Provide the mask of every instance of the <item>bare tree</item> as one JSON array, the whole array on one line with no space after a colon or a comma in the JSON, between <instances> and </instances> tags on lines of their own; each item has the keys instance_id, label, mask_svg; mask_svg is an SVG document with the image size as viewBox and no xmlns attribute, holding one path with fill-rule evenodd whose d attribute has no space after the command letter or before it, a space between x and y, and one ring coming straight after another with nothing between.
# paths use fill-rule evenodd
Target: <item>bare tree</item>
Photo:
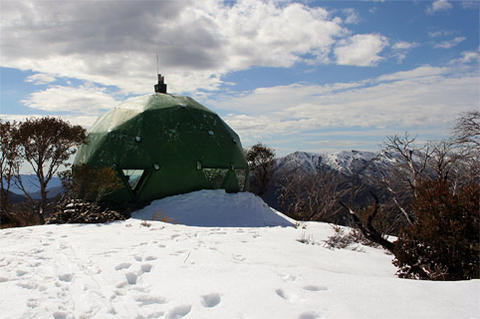
<instances>
[{"instance_id":1,"label":"bare tree","mask_svg":"<svg viewBox=\"0 0 480 319\"><path fill-rule=\"evenodd\" d=\"M456 125L453 131L453 135L452 139L457 152L461 154L464 166L464 184L471 182L479 184L480 182L480 111L472 111L461 114L457 121Z\"/></svg>"},{"instance_id":2,"label":"bare tree","mask_svg":"<svg viewBox=\"0 0 480 319\"><path fill-rule=\"evenodd\" d=\"M283 178L280 182L279 197L279 203L284 213L293 218L301 220L323 221L337 223L342 223L342 217L339 213L341 209L339 201L348 191L344 185L345 180L341 174L325 167L319 167L313 172L304 172L300 167L283 174Z\"/></svg>"},{"instance_id":3,"label":"bare tree","mask_svg":"<svg viewBox=\"0 0 480 319\"><path fill-rule=\"evenodd\" d=\"M465 113L464 113L457 119L457 123L454 129L454 137L456 142L462 144L473 144L476 148L480 148L480 111L470 111Z\"/></svg>"},{"instance_id":4,"label":"bare tree","mask_svg":"<svg viewBox=\"0 0 480 319\"><path fill-rule=\"evenodd\" d=\"M406 132L403 136L396 135L387 137L384 147L379 157L383 157L396 163L389 169L382 172L381 184L388 192L397 210L404 216L407 223L411 225L414 221L415 217L411 208L411 203L412 199L417 197L418 186L425 180L431 171L429 165L433 151L431 145L419 146L415 144L416 138L412 137Z\"/></svg>"},{"instance_id":5,"label":"bare tree","mask_svg":"<svg viewBox=\"0 0 480 319\"><path fill-rule=\"evenodd\" d=\"M366 223L363 223L360 217L359 218L359 213L350 206L345 204L343 201L340 201L340 205L344 207L348 212L354 224L362 233L365 237L373 242L378 244L387 250L393 253L394 251L394 244L384 238L382 233L377 230L373 225L373 222L378 213L379 209L379 200L377 196L372 192L370 193L374 199L374 205L372 211L367 218Z\"/></svg>"},{"instance_id":6,"label":"bare tree","mask_svg":"<svg viewBox=\"0 0 480 319\"><path fill-rule=\"evenodd\" d=\"M76 147L85 141L86 137L86 130L80 126L73 126L69 123L57 118L49 117L43 117L45 118L29 119L19 125L19 141L22 158L31 166L38 180L41 194L41 201L40 206L43 212L46 208L47 202L47 186L60 167L70 165L66 162L76 152ZM25 193L29 197L28 193L23 186L19 173L18 176L19 182Z\"/></svg>"}]
</instances>

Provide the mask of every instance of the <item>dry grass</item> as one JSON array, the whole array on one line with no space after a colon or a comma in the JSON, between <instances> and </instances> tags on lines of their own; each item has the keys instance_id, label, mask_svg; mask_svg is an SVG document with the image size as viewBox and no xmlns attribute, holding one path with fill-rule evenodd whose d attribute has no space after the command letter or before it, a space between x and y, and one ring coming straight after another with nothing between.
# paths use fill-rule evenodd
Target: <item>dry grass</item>
<instances>
[{"instance_id":1,"label":"dry grass","mask_svg":"<svg viewBox=\"0 0 480 319\"><path fill-rule=\"evenodd\" d=\"M39 225L43 224L39 215L29 208L23 207L25 208L18 208L7 211L4 210L0 211L0 229L15 227L23 227L28 226Z\"/></svg>"},{"instance_id":2,"label":"dry grass","mask_svg":"<svg viewBox=\"0 0 480 319\"><path fill-rule=\"evenodd\" d=\"M152 216L152 220L164 222L169 223L174 223L174 220L171 218L167 216L165 216L163 212L159 211L156 211Z\"/></svg>"}]
</instances>

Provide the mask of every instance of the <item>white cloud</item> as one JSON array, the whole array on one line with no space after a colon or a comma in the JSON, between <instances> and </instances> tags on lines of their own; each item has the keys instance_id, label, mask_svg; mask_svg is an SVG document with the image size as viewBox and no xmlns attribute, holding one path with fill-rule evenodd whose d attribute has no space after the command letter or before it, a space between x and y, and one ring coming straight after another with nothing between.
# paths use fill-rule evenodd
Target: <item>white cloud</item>
<instances>
[{"instance_id":1,"label":"white cloud","mask_svg":"<svg viewBox=\"0 0 480 319\"><path fill-rule=\"evenodd\" d=\"M56 81L56 77L54 75L43 73L38 73L27 77L25 80L27 82L32 82L37 85L47 84L52 82Z\"/></svg>"},{"instance_id":2,"label":"white cloud","mask_svg":"<svg viewBox=\"0 0 480 319\"><path fill-rule=\"evenodd\" d=\"M446 11L452 8L454 6L446 0L437 0L433 2L432 5L427 8L426 11L429 14L434 14L435 12L442 11Z\"/></svg>"},{"instance_id":3,"label":"white cloud","mask_svg":"<svg viewBox=\"0 0 480 319\"><path fill-rule=\"evenodd\" d=\"M35 92L29 95L27 99L20 101L30 108L51 112L69 112L80 115L98 115L100 111L113 107L114 105L118 103L113 97L105 92L105 89L92 86L71 87L61 86L53 86L44 90Z\"/></svg>"},{"instance_id":4,"label":"white cloud","mask_svg":"<svg viewBox=\"0 0 480 319\"><path fill-rule=\"evenodd\" d=\"M439 30L440 31L436 31L428 32L429 37L433 38L447 36L451 35L455 32L451 31Z\"/></svg>"},{"instance_id":5,"label":"white cloud","mask_svg":"<svg viewBox=\"0 0 480 319\"><path fill-rule=\"evenodd\" d=\"M448 49L456 46L460 43L464 41L467 38L463 37L455 37L455 38L451 40L445 41L439 43L434 46L436 48L443 48Z\"/></svg>"},{"instance_id":6,"label":"white cloud","mask_svg":"<svg viewBox=\"0 0 480 319\"><path fill-rule=\"evenodd\" d=\"M458 59L451 61L451 64L462 64L475 63L479 63L480 65L480 53L477 51L464 51L466 52L462 52L462 56Z\"/></svg>"},{"instance_id":7,"label":"white cloud","mask_svg":"<svg viewBox=\"0 0 480 319\"><path fill-rule=\"evenodd\" d=\"M406 58L408 51L418 46L419 44L415 42L398 41L392 46L393 54L397 59L398 62L400 63Z\"/></svg>"},{"instance_id":8,"label":"white cloud","mask_svg":"<svg viewBox=\"0 0 480 319\"><path fill-rule=\"evenodd\" d=\"M95 121L97 120L97 116L79 115L50 115L48 116L59 118L70 123L74 125L80 125L87 129L92 126ZM0 114L0 119L7 121L15 121L19 122L24 121L29 118L38 118L45 117L45 115L37 114L30 114L26 115L24 114Z\"/></svg>"},{"instance_id":9,"label":"white cloud","mask_svg":"<svg viewBox=\"0 0 480 319\"><path fill-rule=\"evenodd\" d=\"M386 37L376 34L358 34L360 35L355 35L345 40L340 41L337 47L335 47L334 52L337 59L337 63L341 65L371 66L375 65L383 58L378 55L388 43L388 39Z\"/></svg>"},{"instance_id":10,"label":"white cloud","mask_svg":"<svg viewBox=\"0 0 480 319\"><path fill-rule=\"evenodd\" d=\"M209 101L208 104L224 110L226 120L240 135L246 145L260 140L284 147L295 145L296 149L309 149L304 141L336 140L339 146L343 141L355 141L359 130L371 134L366 145L359 145L363 138L358 138L358 142L349 142L352 147L374 150L384 139L386 135L409 131L413 134L423 134L422 139L438 139L448 135L455 119L459 113L480 107L480 93L478 89L480 78L474 67L467 70L444 67L434 67L429 65L406 71L389 74L361 82L345 83L338 83L331 85L314 85L300 84L258 89L248 94L237 97L224 97L215 101ZM344 136L331 137L325 138L332 131L342 131ZM345 149L344 145L338 148Z\"/></svg>"},{"instance_id":11,"label":"white cloud","mask_svg":"<svg viewBox=\"0 0 480 319\"><path fill-rule=\"evenodd\" d=\"M361 20L357 13L355 9L351 8L347 8L342 10L345 15L346 13L346 17L344 21L347 24L356 24L360 23Z\"/></svg>"},{"instance_id":12,"label":"white cloud","mask_svg":"<svg viewBox=\"0 0 480 319\"><path fill-rule=\"evenodd\" d=\"M122 1L120 6L107 1L74 1L70 2L32 1L2 2L0 29L2 36L2 66L50 74L54 76L75 78L118 87L125 93L149 93L156 76L155 53L159 52L159 71L166 74L170 91L177 92L193 91L199 88L216 89L222 82L220 77L231 71L247 69L254 66L288 67L302 61L315 64L330 63L329 54L337 39L347 34L340 18L335 18L325 9L318 7L314 8L298 3L279 3L272 1L240 0L234 3L213 0L201 1Z\"/></svg>"},{"instance_id":13,"label":"white cloud","mask_svg":"<svg viewBox=\"0 0 480 319\"><path fill-rule=\"evenodd\" d=\"M418 43L414 42L398 41L392 47L393 49L400 50L408 50L418 46Z\"/></svg>"}]
</instances>

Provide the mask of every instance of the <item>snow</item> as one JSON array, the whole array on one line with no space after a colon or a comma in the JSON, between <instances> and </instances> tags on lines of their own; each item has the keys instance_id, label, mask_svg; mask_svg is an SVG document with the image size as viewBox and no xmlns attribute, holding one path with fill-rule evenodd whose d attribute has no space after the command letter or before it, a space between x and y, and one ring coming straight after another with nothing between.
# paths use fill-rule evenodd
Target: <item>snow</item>
<instances>
[{"instance_id":1,"label":"snow","mask_svg":"<svg viewBox=\"0 0 480 319\"><path fill-rule=\"evenodd\" d=\"M161 220L167 216L171 222L192 226L221 227L252 227L275 226L293 226L295 221L287 217L270 207L260 198L251 193L244 193L226 194L224 190L203 190L181 195L173 196L160 200L155 201L150 205L132 214L132 218L154 220Z\"/></svg>"},{"instance_id":2,"label":"snow","mask_svg":"<svg viewBox=\"0 0 480 319\"><path fill-rule=\"evenodd\" d=\"M0 311L2 318L247 318L287 318L302 319L327 318L479 318L480 280L452 282L426 282L395 278L392 257L380 249L360 246L356 249L330 250L322 244L334 231L329 225L315 222L301 223L299 227L283 226L295 222L265 205L258 197L248 193L228 194L219 190L197 192L162 199L139 211L129 220L107 224L87 224L50 225L0 230ZM171 220L174 224L152 219ZM297 241L307 238L307 244Z\"/></svg>"},{"instance_id":3,"label":"snow","mask_svg":"<svg viewBox=\"0 0 480 319\"><path fill-rule=\"evenodd\" d=\"M382 170L395 164L399 160L395 157L390 157L380 156L373 152L350 150L352 151L343 151L330 153L326 152L320 153L296 152L292 153L280 158L276 159L276 170L290 170L299 168L308 173L313 172L320 167L326 167L346 175L353 175L366 169L370 171L374 174L377 170Z\"/></svg>"}]
</instances>

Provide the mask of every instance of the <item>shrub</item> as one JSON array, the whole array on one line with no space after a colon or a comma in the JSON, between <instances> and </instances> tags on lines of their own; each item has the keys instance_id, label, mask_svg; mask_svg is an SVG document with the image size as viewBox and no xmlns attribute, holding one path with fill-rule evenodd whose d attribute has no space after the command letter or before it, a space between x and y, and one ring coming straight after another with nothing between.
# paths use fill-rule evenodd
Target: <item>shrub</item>
<instances>
[{"instance_id":1,"label":"shrub","mask_svg":"<svg viewBox=\"0 0 480 319\"><path fill-rule=\"evenodd\" d=\"M21 227L37 225L44 224L38 213L34 211L31 207L22 203L13 205L9 205L8 209L0 209L0 229L4 228L17 227Z\"/></svg>"},{"instance_id":2,"label":"shrub","mask_svg":"<svg viewBox=\"0 0 480 319\"><path fill-rule=\"evenodd\" d=\"M437 280L455 280L480 278L480 188L478 184L471 184L463 187L457 191L448 181L439 179L426 182L419 187L418 196L413 202L413 206L417 219L413 225L407 227L394 244L395 264L399 268L398 275L404 278L411 278Z\"/></svg>"},{"instance_id":3,"label":"shrub","mask_svg":"<svg viewBox=\"0 0 480 319\"><path fill-rule=\"evenodd\" d=\"M379 245L369 240L357 229L353 228L346 234L344 227L336 225L332 225L332 229L334 230L334 234L328 237L328 239L324 242L324 246L330 249L343 249L348 247L354 244L360 244L373 247L378 247ZM352 249L357 250L358 246Z\"/></svg>"}]
</instances>

